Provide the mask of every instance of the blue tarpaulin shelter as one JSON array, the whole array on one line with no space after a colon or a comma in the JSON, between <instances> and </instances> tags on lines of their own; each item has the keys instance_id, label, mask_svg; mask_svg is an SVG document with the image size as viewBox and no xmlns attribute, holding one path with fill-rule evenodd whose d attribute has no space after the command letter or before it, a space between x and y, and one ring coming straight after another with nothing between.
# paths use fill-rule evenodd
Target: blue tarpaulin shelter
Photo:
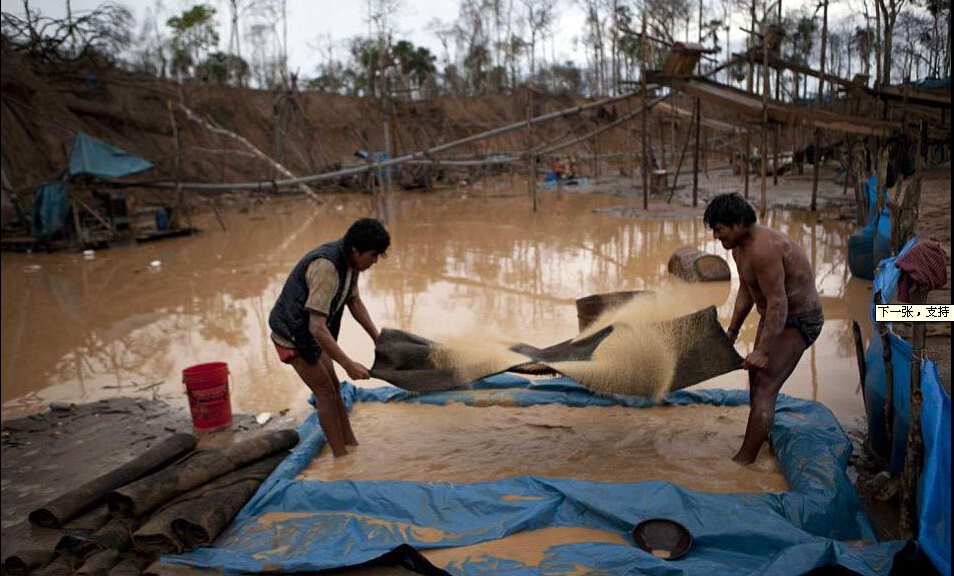
<instances>
[{"instance_id":1,"label":"blue tarpaulin shelter","mask_svg":"<svg viewBox=\"0 0 954 576\"><path fill-rule=\"evenodd\" d=\"M92 137L82 132L78 132L75 137L72 148L69 161L69 176L89 175L104 178L119 178L146 170L154 166L149 161L118 148L111 146Z\"/></svg>"},{"instance_id":2,"label":"blue tarpaulin shelter","mask_svg":"<svg viewBox=\"0 0 954 576\"><path fill-rule=\"evenodd\" d=\"M632 544L632 526L645 519L664 516L684 524L694 537L693 547L683 559L668 563L628 543L583 542L550 546L539 566L527 566L513 560L483 555L442 567L453 574L569 574L591 569L610 574L801 574L819 566L838 565L866 575L887 574L901 542L873 544L875 536L845 471L852 446L832 414L822 405L781 395L772 434L775 450L791 489L784 493L710 493L694 491L669 482L614 483L534 477L510 477L491 482L463 483L374 480L327 482L295 479L326 442L313 412L298 430L303 440L263 485L213 547L162 558L163 562L234 572L311 571L355 565L375 559L406 543L418 549L455 547L498 539L520 531L559 526L582 527L617 533ZM500 374L475 383L474 389L492 390L489 401L511 406L556 403L572 406L623 405L638 409L652 404L643 398L598 396L567 377L533 382ZM414 402L440 405L452 402L486 405L489 398L463 390L417 395L391 386L364 390L344 382L341 391L348 409L356 402ZM746 390L680 391L667 395L664 405L706 404L735 406L747 404Z\"/></svg>"},{"instance_id":3,"label":"blue tarpaulin shelter","mask_svg":"<svg viewBox=\"0 0 954 576\"><path fill-rule=\"evenodd\" d=\"M93 176L103 178L118 178L140 172L151 168L153 164L142 158L97 140L82 132L78 132L75 136L70 155L68 171L63 181L52 183L38 189L33 202L33 212L30 232L34 236L46 236L56 234L63 230L70 208L69 194L70 190L70 178L78 176Z\"/></svg>"}]
</instances>

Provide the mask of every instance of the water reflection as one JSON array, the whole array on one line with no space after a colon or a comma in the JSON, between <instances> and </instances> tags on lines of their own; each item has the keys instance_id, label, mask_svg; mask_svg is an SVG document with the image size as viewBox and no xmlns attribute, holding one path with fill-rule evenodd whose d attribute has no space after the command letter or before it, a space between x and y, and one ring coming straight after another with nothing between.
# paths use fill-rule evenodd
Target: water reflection
<instances>
[{"instance_id":1,"label":"water reflection","mask_svg":"<svg viewBox=\"0 0 954 576\"><path fill-rule=\"evenodd\" d=\"M506 334L533 344L548 345L577 334L575 298L592 293L650 289L665 295L680 284L669 279L666 266L670 253L687 244L729 258L693 212L682 218L635 220L593 211L622 203L621 199L560 191L540 193L540 209L534 214L528 196L487 189L426 194L338 195L322 206L299 200L273 200L224 215L227 233L208 221L203 235L137 247L99 251L93 261L74 254L2 255L2 397L4 418L36 410L52 400L87 401L119 393L149 395L153 391L184 406L180 373L188 365L211 361L228 361L233 377L233 405L238 411L306 411L306 391L292 371L278 362L268 338L267 316L287 273L301 255L319 243L340 236L357 216L386 214L394 242L390 254L362 279L361 293L378 325L399 328L434 337L473 329ZM773 212L768 219L809 250L828 321L815 351L804 357L783 392L824 401L841 417L861 415L861 398L850 383L858 381L849 319L864 317L868 283L848 279L844 244L850 224L796 213ZM724 323L731 314L737 281L680 288L680 295L694 307L716 304ZM355 359L370 365L374 357L371 342L350 319L342 326L341 343ZM702 386L744 387L745 375L738 371ZM758 318L753 314L742 333L740 348L750 348ZM159 380L165 384L149 390L138 390Z\"/></svg>"}]
</instances>

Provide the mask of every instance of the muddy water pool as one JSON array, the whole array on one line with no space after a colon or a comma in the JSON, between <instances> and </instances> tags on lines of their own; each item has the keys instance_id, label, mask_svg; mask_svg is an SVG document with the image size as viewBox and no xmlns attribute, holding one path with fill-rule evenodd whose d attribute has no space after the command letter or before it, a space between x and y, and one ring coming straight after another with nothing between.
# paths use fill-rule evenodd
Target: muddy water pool
<instances>
[{"instance_id":1,"label":"muddy water pool","mask_svg":"<svg viewBox=\"0 0 954 576\"><path fill-rule=\"evenodd\" d=\"M233 410L256 413L284 411L296 418L306 413L308 392L290 368L279 363L268 336L267 316L289 270L301 255L316 245L340 236L355 218L373 215L386 220L394 241L390 254L361 278L360 292L378 326L400 328L436 339L473 331L500 334L539 346L554 344L577 334L576 297L620 290L655 290L688 309L715 304L724 325L731 313L738 280L691 286L669 277L666 266L670 254L684 244L729 257L703 226L700 209L667 207L664 216L630 219L615 214L641 212L639 201L566 191L542 191L536 213L527 194L514 190L485 188L425 194L397 193L376 200L367 195L336 195L320 206L303 199L274 199L223 212L224 232L211 217L197 236L132 247L97 251L91 260L79 254L2 254L2 414L5 419L40 410L53 401L84 402L115 395L157 396L185 406L181 369L200 362L225 361L231 369ZM824 402L847 427L863 415L850 323L864 317L870 283L851 279L845 260L845 239L853 227L850 222L817 219L807 213L776 211L768 214L768 223L790 233L809 253L828 321L816 346L806 353L782 392ZM373 345L357 324L346 317L339 340L352 357L369 366L373 360ZM700 384L700 388L738 388L746 386L745 374L737 372ZM758 316L753 312L739 339L740 354L751 349ZM382 385L371 379L360 386Z\"/></svg>"}]
</instances>

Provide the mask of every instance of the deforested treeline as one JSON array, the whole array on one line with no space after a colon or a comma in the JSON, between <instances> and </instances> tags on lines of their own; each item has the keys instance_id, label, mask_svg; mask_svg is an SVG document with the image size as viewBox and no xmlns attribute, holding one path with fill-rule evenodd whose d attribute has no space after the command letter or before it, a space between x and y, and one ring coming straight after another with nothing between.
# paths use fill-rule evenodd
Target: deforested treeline
<instances>
[{"instance_id":1,"label":"deforested treeline","mask_svg":"<svg viewBox=\"0 0 954 576\"><path fill-rule=\"evenodd\" d=\"M701 70L710 69L760 42L756 33L769 23L784 32L780 55L791 63L846 79L855 78L869 87L928 78L949 78L951 66L951 0L821 0L817 3L785 0L459 0L456 20L430 20L422 32L431 42L414 42L398 23L406 9L401 0L369 0L351 5L362 11L367 30L346 40L318 34L306 47L309 65L292 68L289 63L288 19L292 17L285 0L223 0L177 9L158 0L137 15L122 4L109 1L90 11L74 11L67 0L65 17L51 18L24 0L21 9L3 13L2 32L8 45L54 67L85 59L183 83L215 83L271 90L312 90L344 95L419 100L443 95L460 96L511 94L530 84L537 92L587 97L620 94L638 80L640 68L658 68L673 42L700 42L708 51ZM814 98L818 82L809 75L789 70L778 79L781 99ZM715 77L721 82L747 88L759 80L742 58Z\"/></svg>"}]
</instances>

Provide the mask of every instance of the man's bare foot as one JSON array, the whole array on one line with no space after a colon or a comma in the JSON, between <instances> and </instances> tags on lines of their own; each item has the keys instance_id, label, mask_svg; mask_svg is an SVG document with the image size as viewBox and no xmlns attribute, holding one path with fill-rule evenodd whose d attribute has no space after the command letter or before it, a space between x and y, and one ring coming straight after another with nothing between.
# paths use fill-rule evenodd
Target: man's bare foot
<instances>
[{"instance_id":1,"label":"man's bare foot","mask_svg":"<svg viewBox=\"0 0 954 576\"><path fill-rule=\"evenodd\" d=\"M741 450L733 456L732 460L741 465L747 465L751 464L755 461L756 457L745 454Z\"/></svg>"}]
</instances>

